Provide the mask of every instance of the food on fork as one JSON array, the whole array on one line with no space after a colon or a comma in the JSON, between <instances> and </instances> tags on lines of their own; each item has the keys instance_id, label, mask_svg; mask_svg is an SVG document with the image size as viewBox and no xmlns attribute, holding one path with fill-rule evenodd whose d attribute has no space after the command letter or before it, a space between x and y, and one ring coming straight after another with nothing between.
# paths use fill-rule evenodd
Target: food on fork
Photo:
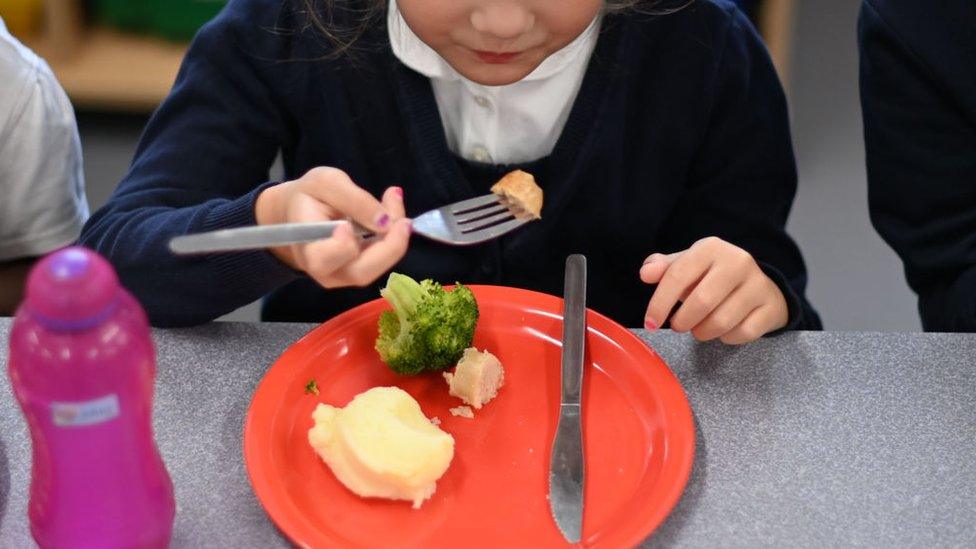
<instances>
[{"instance_id":1,"label":"food on fork","mask_svg":"<svg viewBox=\"0 0 976 549\"><path fill-rule=\"evenodd\" d=\"M342 484L359 496L411 501L415 509L434 494L437 482L449 467L454 455L454 438L425 417L416 401L403 390L395 387L376 387L359 394L343 409L320 403L311 415L315 425L308 432L309 443Z\"/></svg>"},{"instance_id":2,"label":"food on fork","mask_svg":"<svg viewBox=\"0 0 976 549\"><path fill-rule=\"evenodd\" d=\"M452 291L445 290L440 284L428 279L419 282L403 274L391 273L385 288L380 293L394 309L380 314L378 325L379 334L374 346L383 361L394 371L401 374L414 375L426 371L442 370L456 363L465 349L471 345L479 314L477 302L471 290L459 283Z\"/></svg>"},{"instance_id":3,"label":"food on fork","mask_svg":"<svg viewBox=\"0 0 976 549\"><path fill-rule=\"evenodd\" d=\"M503 202L519 211L521 215L540 220L543 201L543 191L536 183L534 177L530 174L521 170L514 170L506 175L491 187L491 192L503 197Z\"/></svg>"},{"instance_id":4,"label":"food on fork","mask_svg":"<svg viewBox=\"0 0 976 549\"><path fill-rule=\"evenodd\" d=\"M472 347L464 350L463 354L454 372L445 372L443 375L449 386L449 394L459 398L465 403L478 409L495 397L504 382L504 370L500 362L494 355L487 351L482 352Z\"/></svg>"}]
</instances>

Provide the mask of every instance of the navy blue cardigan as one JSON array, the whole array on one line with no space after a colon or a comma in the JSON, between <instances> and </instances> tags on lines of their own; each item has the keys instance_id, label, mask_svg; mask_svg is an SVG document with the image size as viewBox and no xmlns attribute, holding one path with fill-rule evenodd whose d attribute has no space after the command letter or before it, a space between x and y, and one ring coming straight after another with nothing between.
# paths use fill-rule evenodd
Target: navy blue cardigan
<instances>
[{"instance_id":1,"label":"navy blue cardigan","mask_svg":"<svg viewBox=\"0 0 976 549\"><path fill-rule=\"evenodd\" d=\"M937 3L908 0L870 0L863 3L859 26L861 57L861 95L865 137L871 215L874 226L903 259L908 282L918 296L923 327L929 331L976 331L976 3L972 0L941 0Z\"/></svg>"},{"instance_id":2,"label":"navy blue cardigan","mask_svg":"<svg viewBox=\"0 0 976 549\"><path fill-rule=\"evenodd\" d=\"M150 121L130 169L107 205L95 213L83 231L82 242L110 258L125 285L142 301L155 325L185 325L207 321L267 294L262 317L271 320L319 321L377 296L382 280L368 287L326 291L261 251L179 259L167 253L166 242L175 235L254 224L254 199L267 184L269 168L280 149L289 180L320 164L342 168L361 186L378 195L389 185L403 185L408 215L482 193L448 149L429 81L398 62L390 51L383 26L377 23L357 45L355 56L326 61L327 44L312 30L304 30L305 17L300 8L278 0L235 0L195 37L170 95ZM788 297L791 328L820 328L819 318L803 297L806 275L800 252L783 229L795 192L795 170L784 95L763 45L747 19L731 3L700 0L670 16L608 16L569 119L552 154L533 168L546 196L541 219L506 237L474 248L452 248L415 238L397 271L447 282L505 284L561 295L565 256L576 252L589 256L589 305L626 325L640 326L652 288L639 281L637 271L648 253L680 251L704 236L716 235L749 250Z\"/></svg>"}]
</instances>

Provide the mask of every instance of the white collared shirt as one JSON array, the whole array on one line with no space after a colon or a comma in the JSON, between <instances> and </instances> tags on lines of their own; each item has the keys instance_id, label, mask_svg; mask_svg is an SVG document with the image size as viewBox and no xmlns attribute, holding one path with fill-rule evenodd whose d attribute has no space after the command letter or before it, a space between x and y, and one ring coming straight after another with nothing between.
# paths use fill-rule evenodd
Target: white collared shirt
<instances>
[{"instance_id":1,"label":"white collared shirt","mask_svg":"<svg viewBox=\"0 0 976 549\"><path fill-rule=\"evenodd\" d=\"M393 53L406 66L430 79L449 148L456 154L470 161L500 164L521 163L539 159L551 153L563 129L579 89L598 36L600 21L599 16L573 41L544 60L534 71L518 82L503 86L484 86L465 79L411 30L397 8L395 0L390 0L388 16L388 31Z\"/></svg>"}]
</instances>

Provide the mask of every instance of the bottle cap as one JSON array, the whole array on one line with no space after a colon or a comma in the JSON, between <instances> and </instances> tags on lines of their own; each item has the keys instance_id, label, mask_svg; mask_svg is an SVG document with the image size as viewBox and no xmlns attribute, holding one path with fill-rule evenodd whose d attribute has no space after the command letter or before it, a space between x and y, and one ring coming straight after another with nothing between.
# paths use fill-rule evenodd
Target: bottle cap
<instances>
[{"instance_id":1,"label":"bottle cap","mask_svg":"<svg viewBox=\"0 0 976 549\"><path fill-rule=\"evenodd\" d=\"M75 246L62 249L45 257L32 268L27 283L25 304L30 313L42 324L51 330L62 331L84 330L98 325L111 315L118 302L120 291L119 281L114 270L107 260L89 249Z\"/></svg>"}]
</instances>

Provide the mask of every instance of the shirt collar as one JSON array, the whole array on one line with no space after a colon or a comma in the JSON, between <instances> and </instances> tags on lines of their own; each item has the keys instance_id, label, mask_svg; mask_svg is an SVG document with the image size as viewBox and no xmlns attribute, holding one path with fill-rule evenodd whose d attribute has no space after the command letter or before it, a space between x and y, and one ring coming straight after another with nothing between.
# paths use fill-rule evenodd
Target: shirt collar
<instances>
[{"instance_id":1,"label":"shirt collar","mask_svg":"<svg viewBox=\"0 0 976 549\"><path fill-rule=\"evenodd\" d=\"M464 80L444 59L425 43L412 31L399 11L395 0L390 0L387 18L387 25L389 38L394 55L405 65L415 71L431 79L452 80ZM597 40L601 16L598 14L586 29L570 43L548 57L531 73L519 82L535 81L547 79L559 73L574 63L586 63L592 44Z\"/></svg>"}]
</instances>

